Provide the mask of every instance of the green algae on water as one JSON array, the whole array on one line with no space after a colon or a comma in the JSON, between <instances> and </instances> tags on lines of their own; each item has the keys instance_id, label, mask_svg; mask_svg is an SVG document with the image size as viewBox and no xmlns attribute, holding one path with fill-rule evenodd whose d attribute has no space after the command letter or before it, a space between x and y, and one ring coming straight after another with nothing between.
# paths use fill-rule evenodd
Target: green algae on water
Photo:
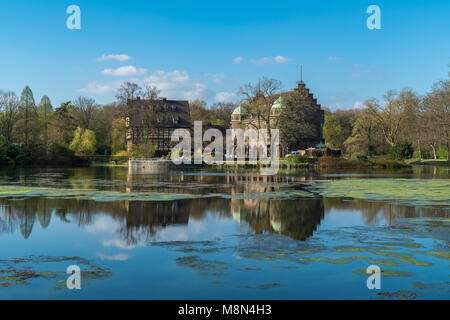
<instances>
[{"instance_id":1,"label":"green algae on water","mask_svg":"<svg viewBox=\"0 0 450 320\"><path fill-rule=\"evenodd\" d=\"M7 186L0 186L0 198L20 198L41 197L55 199L65 199L92 200L102 202L122 201L126 200L135 201L171 201L183 199L191 199L211 196L205 195L181 194L169 193L145 192L127 192L109 191L93 189L68 189L44 187Z\"/></svg>"},{"instance_id":2,"label":"green algae on water","mask_svg":"<svg viewBox=\"0 0 450 320\"><path fill-rule=\"evenodd\" d=\"M320 195L331 198L336 197L353 198L358 199L378 201L384 201L408 205L423 206L440 206L450 208L450 180L438 179L406 179L393 178L389 179L348 179L321 181L316 182L314 185L307 187L308 190L319 193Z\"/></svg>"}]
</instances>

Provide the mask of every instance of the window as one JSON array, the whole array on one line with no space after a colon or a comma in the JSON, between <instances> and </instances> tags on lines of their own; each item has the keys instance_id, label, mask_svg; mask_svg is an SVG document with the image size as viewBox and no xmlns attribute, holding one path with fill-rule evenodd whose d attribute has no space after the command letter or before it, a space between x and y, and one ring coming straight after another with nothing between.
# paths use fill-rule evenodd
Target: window
<instances>
[{"instance_id":1,"label":"window","mask_svg":"<svg viewBox=\"0 0 450 320\"><path fill-rule=\"evenodd\" d=\"M160 141L159 143L158 141L158 147L159 149L163 149L164 147L164 142Z\"/></svg>"}]
</instances>

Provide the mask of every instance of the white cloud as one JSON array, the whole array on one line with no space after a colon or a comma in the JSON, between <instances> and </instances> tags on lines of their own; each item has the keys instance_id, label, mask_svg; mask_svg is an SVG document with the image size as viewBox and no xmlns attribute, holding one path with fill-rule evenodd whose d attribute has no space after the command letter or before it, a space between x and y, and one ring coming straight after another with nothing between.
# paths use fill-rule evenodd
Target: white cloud
<instances>
[{"instance_id":1,"label":"white cloud","mask_svg":"<svg viewBox=\"0 0 450 320\"><path fill-rule=\"evenodd\" d=\"M222 74L212 73L205 73L205 77L208 79L212 80L214 83L218 84L222 82L222 80L226 77Z\"/></svg>"},{"instance_id":2,"label":"white cloud","mask_svg":"<svg viewBox=\"0 0 450 320\"><path fill-rule=\"evenodd\" d=\"M371 66L363 66L359 64L354 64L353 67L356 71L351 72L350 75L351 78L370 78L376 80L382 80L383 76L381 72L378 68Z\"/></svg>"},{"instance_id":3,"label":"white cloud","mask_svg":"<svg viewBox=\"0 0 450 320\"><path fill-rule=\"evenodd\" d=\"M238 98L236 94L231 92L220 92L215 95L215 102L220 102L224 103L229 102L237 102Z\"/></svg>"},{"instance_id":4,"label":"white cloud","mask_svg":"<svg viewBox=\"0 0 450 320\"><path fill-rule=\"evenodd\" d=\"M272 63L283 64L288 62L292 60L291 59L281 56L276 56L272 58L270 57L264 57L254 61L257 64L262 64L260 65Z\"/></svg>"},{"instance_id":5,"label":"white cloud","mask_svg":"<svg viewBox=\"0 0 450 320\"><path fill-rule=\"evenodd\" d=\"M339 61L344 59L342 57L334 56L330 56L329 55L328 60L333 61Z\"/></svg>"},{"instance_id":6,"label":"white cloud","mask_svg":"<svg viewBox=\"0 0 450 320\"><path fill-rule=\"evenodd\" d=\"M100 254L97 254L98 257L103 260L114 261L125 261L129 259L130 257L129 255L121 254L113 255L109 255L98 253Z\"/></svg>"},{"instance_id":7,"label":"white cloud","mask_svg":"<svg viewBox=\"0 0 450 320\"><path fill-rule=\"evenodd\" d=\"M236 65L237 64L241 63L244 59L242 56L238 56L234 58L233 61Z\"/></svg>"},{"instance_id":8,"label":"white cloud","mask_svg":"<svg viewBox=\"0 0 450 320\"><path fill-rule=\"evenodd\" d=\"M354 104L353 108L356 109L361 109L365 107L364 102L362 101L356 101Z\"/></svg>"},{"instance_id":9,"label":"white cloud","mask_svg":"<svg viewBox=\"0 0 450 320\"><path fill-rule=\"evenodd\" d=\"M143 85L148 85L155 86L161 91L161 95L169 98L170 99L183 99L187 100L200 99L208 99L214 95L213 91L204 84L190 76L187 72L176 70L171 72L161 71L157 71L144 78L136 79L136 83Z\"/></svg>"},{"instance_id":10,"label":"white cloud","mask_svg":"<svg viewBox=\"0 0 450 320\"><path fill-rule=\"evenodd\" d=\"M118 225L113 219L106 218L101 217L97 219L92 223L85 227L86 231L90 233L114 233L116 229L117 231Z\"/></svg>"},{"instance_id":11,"label":"white cloud","mask_svg":"<svg viewBox=\"0 0 450 320\"><path fill-rule=\"evenodd\" d=\"M103 54L100 58L97 59L98 62L102 62L110 60L116 60L122 62L127 61L131 59L131 56L130 56L126 54L111 54L107 55Z\"/></svg>"},{"instance_id":12,"label":"white cloud","mask_svg":"<svg viewBox=\"0 0 450 320\"><path fill-rule=\"evenodd\" d=\"M143 68L137 68L131 65L127 66L123 66L115 69L104 69L102 72L103 75L120 76L142 75L144 75L147 73L147 69Z\"/></svg>"},{"instance_id":13,"label":"white cloud","mask_svg":"<svg viewBox=\"0 0 450 320\"><path fill-rule=\"evenodd\" d=\"M123 82L128 81L136 83L142 87L146 85L155 86L161 91L160 96L172 99L187 100L200 99L207 100L215 96L214 92L206 85L198 80L192 77L185 71L173 70L175 71L163 71L150 72L146 76L134 77L124 77L123 79L106 82L92 81L79 91L84 93L96 95L103 95L115 93Z\"/></svg>"},{"instance_id":14,"label":"white cloud","mask_svg":"<svg viewBox=\"0 0 450 320\"><path fill-rule=\"evenodd\" d=\"M103 246L108 247L115 247L121 249L131 250L135 248L136 247L141 247L145 246L145 242L141 241L135 244L130 244L126 242L128 241L121 239L103 239L102 242Z\"/></svg>"},{"instance_id":15,"label":"white cloud","mask_svg":"<svg viewBox=\"0 0 450 320\"><path fill-rule=\"evenodd\" d=\"M275 62L278 63L286 63L292 60L282 56L276 56L274 59Z\"/></svg>"},{"instance_id":16,"label":"white cloud","mask_svg":"<svg viewBox=\"0 0 450 320\"><path fill-rule=\"evenodd\" d=\"M114 92L115 91L120 87L121 82L119 81L112 82L106 83L101 83L97 81L94 81L89 83L83 88L79 89L80 92L88 94L98 95L102 95Z\"/></svg>"}]
</instances>

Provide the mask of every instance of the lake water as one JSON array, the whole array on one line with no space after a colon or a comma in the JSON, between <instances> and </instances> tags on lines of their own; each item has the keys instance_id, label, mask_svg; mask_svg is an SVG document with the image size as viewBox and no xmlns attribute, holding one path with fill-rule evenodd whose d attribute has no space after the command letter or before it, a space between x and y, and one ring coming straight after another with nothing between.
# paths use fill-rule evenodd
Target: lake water
<instances>
[{"instance_id":1,"label":"lake water","mask_svg":"<svg viewBox=\"0 0 450 320\"><path fill-rule=\"evenodd\" d=\"M276 176L260 176L258 172L197 170L172 172L162 175L130 174L125 167L93 167L70 169L0 169L0 299L415 299L450 299L449 265L450 221L450 172L448 168L418 167L398 171L376 170L335 170L282 172ZM75 264L81 268L81 290L68 290L66 286L66 268ZM381 268L381 290L368 290L366 268L374 264Z\"/></svg>"}]
</instances>

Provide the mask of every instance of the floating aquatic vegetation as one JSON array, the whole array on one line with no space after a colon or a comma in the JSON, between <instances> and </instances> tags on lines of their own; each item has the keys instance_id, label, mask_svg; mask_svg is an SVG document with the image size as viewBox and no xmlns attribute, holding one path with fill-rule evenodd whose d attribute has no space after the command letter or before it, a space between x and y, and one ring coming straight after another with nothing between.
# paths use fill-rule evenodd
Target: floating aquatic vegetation
<instances>
[{"instance_id":1,"label":"floating aquatic vegetation","mask_svg":"<svg viewBox=\"0 0 450 320\"><path fill-rule=\"evenodd\" d=\"M384 277L410 277L414 275L414 273L409 272L405 271L389 269L385 269L381 268L381 276ZM355 270L354 269L353 273L366 276L367 277L368 276L366 267L361 269Z\"/></svg>"},{"instance_id":2,"label":"floating aquatic vegetation","mask_svg":"<svg viewBox=\"0 0 450 320\"><path fill-rule=\"evenodd\" d=\"M212 253L221 251L229 247L224 246L222 241L165 241L163 242L150 242L150 245L155 246L165 247L179 252L188 253Z\"/></svg>"},{"instance_id":3,"label":"floating aquatic vegetation","mask_svg":"<svg viewBox=\"0 0 450 320\"><path fill-rule=\"evenodd\" d=\"M450 254L449 252L437 251L415 251L415 253L420 253L432 255L438 257L438 258L447 259L447 260L450 259Z\"/></svg>"},{"instance_id":4,"label":"floating aquatic vegetation","mask_svg":"<svg viewBox=\"0 0 450 320\"><path fill-rule=\"evenodd\" d=\"M366 267L373 264L380 266L383 277L398 278L404 286L419 289L420 284L412 285L408 279L419 279L425 268L437 267L441 268L448 256L448 244L445 240L444 235L448 238L450 223L447 218L421 218L417 219L398 219L390 226L367 226L337 228L332 230L317 230L315 236L303 241L294 241L285 236L274 234L241 234L210 241L191 241L151 242L151 246L160 246L178 252L196 254L179 257L176 261L177 265L199 271L198 276L222 277L221 285L229 285L243 289L267 289L281 287L276 278L266 279L267 283L236 283L232 276L238 272L248 272L248 279L259 279L262 270L272 269L275 275L279 272L293 272L297 269L306 270L328 268L323 264L333 264L343 276L359 275L363 278L367 278ZM418 295L413 291L401 291L399 292L384 292L374 297L390 299L413 299ZM430 289L421 288L420 295L448 295L449 283L443 283ZM434 228L436 232L429 232L429 228ZM227 257L235 257L232 261Z\"/></svg>"},{"instance_id":5,"label":"floating aquatic vegetation","mask_svg":"<svg viewBox=\"0 0 450 320\"><path fill-rule=\"evenodd\" d=\"M225 198L247 200L287 200L299 198L313 198L318 196L310 191L304 190L291 190L287 189L287 190L274 191L256 192L236 193L229 195L222 194L221 197Z\"/></svg>"},{"instance_id":6,"label":"floating aquatic vegetation","mask_svg":"<svg viewBox=\"0 0 450 320\"><path fill-rule=\"evenodd\" d=\"M176 260L177 264L191 268L201 272L200 273L204 275L215 276L222 276L226 270L230 268L230 263L215 260L211 260L203 259L198 256L188 256L186 257L181 257Z\"/></svg>"},{"instance_id":7,"label":"floating aquatic vegetation","mask_svg":"<svg viewBox=\"0 0 450 320\"><path fill-rule=\"evenodd\" d=\"M450 180L438 179L405 179L393 178L391 179L345 179L322 181L318 181L313 185L305 188L308 190L316 192L325 197L343 197L367 200L380 201L387 201L393 203L418 206L441 206L446 208L450 208Z\"/></svg>"},{"instance_id":8,"label":"floating aquatic vegetation","mask_svg":"<svg viewBox=\"0 0 450 320\"><path fill-rule=\"evenodd\" d=\"M278 287L282 287L287 286L286 284L282 283L267 283L269 284L253 285L240 285L236 286L239 288L248 289L258 289L265 290L274 288Z\"/></svg>"},{"instance_id":9,"label":"floating aquatic vegetation","mask_svg":"<svg viewBox=\"0 0 450 320\"><path fill-rule=\"evenodd\" d=\"M106 278L112 276L112 272L108 269L97 265L91 261L83 258L77 257L45 256L28 256L26 257L17 258L6 260L0 260L0 287L5 287L21 285L29 285L31 280L35 278L50 279L55 281L55 289L61 289L66 288L66 282L67 276L66 271L66 267L73 264L80 266L81 272L81 277L84 284L92 280L96 280Z\"/></svg>"},{"instance_id":10,"label":"floating aquatic vegetation","mask_svg":"<svg viewBox=\"0 0 450 320\"><path fill-rule=\"evenodd\" d=\"M300 259L297 260L302 261L322 262L325 262L335 264L346 264L354 261L360 259L369 259L368 257L362 256L353 256L351 257L340 259L333 259L322 257L298 258Z\"/></svg>"},{"instance_id":11,"label":"floating aquatic vegetation","mask_svg":"<svg viewBox=\"0 0 450 320\"><path fill-rule=\"evenodd\" d=\"M18 198L22 199L32 197L42 197L52 199L67 199L90 200L101 202L121 201L125 200L144 201L170 201L184 199L193 199L201 197L211 197L207 195L182 194L168 193L146 192L129 192L108 191L92 189L69 189L42 187L7 186L0 186L0 198Z\"/></svg>"},{"instance_id":12,"label":"floating aquatic vegetation","mask_svg":"<svg viewBox=\"0 0 450 320\"><path fill-rule=\"evenodd\" d=\"M401 291L391 292L378 292L375 294L379 297L388 299L392 299L409 300L415 299L419 296L414 291L402 290Z\"/></svg>"},{"instance_id":13,"label":"floating aquatic vegetation","mask_svg":"<svg viewBox=\"0 0 450 320\"><path fill-rule=\"evenodd\" d=\"M450 289L450 282L448 281L444 282L430 283L424 283L416 281L415 281L411 283L416 289L421 290L421 292L425 291L427 293L443 293L440 295L444 296L448 296L450 292L449 287Z\"/></svg>"}]
</instances>

